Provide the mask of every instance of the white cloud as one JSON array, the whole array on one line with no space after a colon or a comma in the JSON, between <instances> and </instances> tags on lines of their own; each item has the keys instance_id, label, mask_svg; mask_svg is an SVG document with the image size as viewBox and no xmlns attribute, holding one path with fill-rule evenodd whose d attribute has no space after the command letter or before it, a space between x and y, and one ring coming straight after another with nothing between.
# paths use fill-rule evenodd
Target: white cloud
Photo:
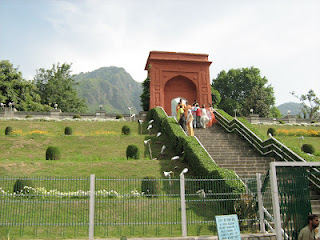
<instances>
[{"instance_id":1,"label":"white cloud","mask_svg":"<svg viewBox=\"0 0 320 240\"><path fill-rule=\"evenodd\" d=\"M211 68L211 78L215 77L217 73L224 69L255 66L261 69L262 75L266 76L274 88L278 104L293 99L289 92L293 91L305 93L311 88L315 90L319 96L320 85L316 71L320 64L320 17L318 13L320 9L320 4L317 0L303 1L277 1L273 0L255 1L201 1L181 0L171 1L167 0L155 1L138 0L132 1L92 0L66 1L44 1L41 11L29 14L34 17L42 16L34 21L34 27L27 26L25 30L37 34L33 39L26 39L21 37L20 48L20 52L9 52L5 53L19 64L25 76L34 75L36 69L41 67L50 68L53 63L72 62L74 73L91 71L104 66L116 66L123 67L138 81L144 80L146 76L144 68L149 52L153 50L204 53L209 54L209 60L213 61ZM18 30L22 31L24 26L23 11L20 23L15 26ZM37 4L36 0L30 4Z\"/></svg>"}]
</instances>

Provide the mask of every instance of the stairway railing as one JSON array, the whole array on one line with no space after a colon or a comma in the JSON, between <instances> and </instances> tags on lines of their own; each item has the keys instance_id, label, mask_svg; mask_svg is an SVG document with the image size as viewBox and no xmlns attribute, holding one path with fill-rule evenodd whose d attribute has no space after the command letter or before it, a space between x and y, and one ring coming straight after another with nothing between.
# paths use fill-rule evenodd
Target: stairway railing
<instances>
[{"instance_id":1,"label":"stairway railing","mask_svg":"<svg viewBox=\"0 0 320 240\"><path fill-rule=\"evenodd\" d=\"M256 149L264 156L270 156L275 157L278 161L297 162L305 162L307 161L276 139L269 133L269 139L263 141L254 133L252 131L236 118L229 121L217 111L215 109L214 111L215 116L219 123L226 131L231 132L236 131L252 145ZM311 174L310 181L316 190L320 192L320 173L319 169L315 168L310 168L312 169L308 170ZM312 174L313 171L316 174Z\"/></svg>"}]
</instances>

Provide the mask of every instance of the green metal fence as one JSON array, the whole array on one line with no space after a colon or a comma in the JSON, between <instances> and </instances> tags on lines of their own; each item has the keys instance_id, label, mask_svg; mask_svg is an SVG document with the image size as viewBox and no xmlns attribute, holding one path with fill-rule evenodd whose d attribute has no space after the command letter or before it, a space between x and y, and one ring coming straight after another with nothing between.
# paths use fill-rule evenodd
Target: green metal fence
<instances>
[{"instance_id":1,"label":"green metal fence","mask_svg":"<svg viewBox=\"0 0 320 240\"><path fill-rule=\"evenodd\" d=\"M26 239L39 238L37 239L88 238L89 232L89 226L90 178L59 178L55 177L39 178L0 177L0 239ZM180 185L180 178L141 179L137 178L96 178L94 194L94 237L144 236L148 237L163 236L181 236L182 227ZM245 231L258 232L257 208L255 195L250 190L246 193L235 193L225 188L224 180L207 178L185 178L185 187L186 218L188 235L211 235L216 234L215 215L231 214L238 213L241 229ZM237 184L242 184L239 179L232 179Z\"/></svg>"}]
</instances>

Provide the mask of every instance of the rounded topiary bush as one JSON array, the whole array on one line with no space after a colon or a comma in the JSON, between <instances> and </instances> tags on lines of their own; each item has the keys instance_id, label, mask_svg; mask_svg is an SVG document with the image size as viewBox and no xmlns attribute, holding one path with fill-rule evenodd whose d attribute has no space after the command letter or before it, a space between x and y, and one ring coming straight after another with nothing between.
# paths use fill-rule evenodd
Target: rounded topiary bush
<instances>
[{"instance_id":1,"label":"rounded topiary bush","mask_svg":"<svg viewBox=\"0 0 320 240\"><path fill-rule=\"evenodd\" d=\"M46 160L59 160L61 157L61 152L59 148L58 147L50 146L49 146L46 151Z\"/></svg>"},{"instance_id":2,"label":"rounded topiary bush","mask_svg":"<svg viewBox=\"0 0 320 240\"><path fill-rule=\"evenodd\" d=\"M141 183L141 191L145 193L143 194L147 197L156 197L160 192L160 186L159 181L157 181L155 176L147 176L145 177L144 177Z\"/></svg>"},{"instance_id":3,"label":"rounded topiary bush","mask_svg":"<svg viewBox=\"0 0 320 240\"><path fill-rule=\"evenodd\" d=\"M5 128L5 135L10 135L12 132L12 127L9 126Z\"/></svg>"},{"instance_id":4,"label":"rounded topiary bush","mask_svg":"<svg viewBox=\"0 0 320 240\"><path fill-rule=\"evenodd\" d=\"M117 114L116 117L116 119L122 119L123 117L123 115L119 114Z\"/></svg>"},{"instance_id":5,"label":"rounded topiary bush","mask_svg":"<svg viewBox=\"0 0 320 240\"><path fill-rule=\"evenodd\" d=\"M67 126L66 128L65 126L65 132L64 130L65 135L72 135L73 131L72 128Z\"/></svg>"},{"instance_id":6,"label":"rounded topiary bush","mask_svg":"<svg viewBox=\"0 0 320 240\"><path fill-rule=\"evenodd\" d=\"M127 147L126 154L127 159L131 158L134 159L139 159L140 157L140 153L139 148L135 145L131 144L133 145L130 145Z\"/></svg>"},{"instance_id":7,"label":"rounded topiary bush","mask_svg":"<svg viewBox=\"0 0 320 240\"><path fill-rule=\"evenodd\" d=\"M122 133L126 135L130 135L131 131L130 127L126 125L125 124L122 128Z\"/></svg>"},{"instance_id":8,"label":"rounded topiary bush","mask_svg":"<svg viewBox=\"0 0 320 240\"><path fill-rule=\"evenodd\" d=\"M74 119L81 119L81 116L77 114L78 115L74 115L73 118Z\"/></svg>"},{"instance_id":9,"label":"rounded topiary bush","mask_svg":"<svg viewBox=\"0 0 320 240\"><path fill-rule=\"evenodd\" d=\"M273 128L268 128L267 133L268 137L270 133L273 137L274 136L276 135L276 130Z\"/></svg>"},{"instance_id":10,"label":"rounded topiary bush","mask_svg":"<svg viewBox=\"0 0 320 240\"><path fill-rule=\"evenodd\" d=\"M20 180L20 179L16 181L13 188L13 192L17 194L22 193L27 194L25 193L29 193L29 190L24 188L27 187L25 186L31 187L33 188L34 186L32 181L30 180Z\"/></svg>"},{"instance_id":11,"label":"rounded topiary bush","mask_svg":"<svg viewBox=\"0 0 320 240\"><path fill-rule=\"evenodd\" d=\"M303 152L313 154L315 151L314 147L312 146L314 145L308 144L303 144L301 148L301 149Z\"/></svg>"}]
</instances>

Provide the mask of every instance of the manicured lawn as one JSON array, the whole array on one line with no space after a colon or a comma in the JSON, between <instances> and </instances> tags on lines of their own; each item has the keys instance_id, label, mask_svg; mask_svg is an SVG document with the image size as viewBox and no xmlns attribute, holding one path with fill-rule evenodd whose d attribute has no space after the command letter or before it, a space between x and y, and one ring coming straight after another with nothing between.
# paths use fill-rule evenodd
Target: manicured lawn
<instances>
[{"instance_id":1,"label":"manicured lawn","mask_svg":"<svg viewBox=\"0 0 320 240\"><path fill-rule=\"evenodd\" d=\"M168 171L173 170L176 165L182 166L176 170L180 171L184 164L175 162L169 159L174 155L169 146L164 155L160 155L160 150L163 144L169 145L168 140L161 136L158 138L152 136L152 148L153 158L157 158L157 160L150 160L149 151L144 144L144 140L151 137L147 135L141 135L138 133L139 127L137 122L101 122L67 121L52 122L44 121L0 121L0 175L19 176L88 176L93 173L99 176L105 176L122 177L154 175L160 177L163 171ZM52 161L45 160L45 153L48 146L58 146L63 154L60 160ZM131 144L136 144L140 150L140 159L136 160L126 159L126 147ZM121 130L124 125L128 125L131 129L131 133L129 136L121 134ZM73 135L69 136L64 136L64 129L67 125L73 128ZM11 126L13 130L12 134L6 136L4 131L7 126Z\"/></svg>"},{"instance_id":2,"label":"manicured lawn","mask_svg":"<svg viewBox=\"0 0 320 240\"><path fill-rule=\"evenodd\" d=\"M299 139L301 136L301 134L297 134L294 136L276 135L275 138L279 140L283 143L288 147L293 150L308 161L320 161L320 137L316 137L306 136L302 137L305 139ZM278 125L253 125L259 132L267 138L267 131L269 128L273 128L277 130L281 129L282 130L288 130L288 131L292 130L292 132L298 132L299 129L307 130L311 129L316 131L320 131L320 126L304 126L286 125L280 124ZM301 148L302 144L311 144L314 146L315 150L314 156L311 156L301 151Z\"/></svg>"}]
</instances>

